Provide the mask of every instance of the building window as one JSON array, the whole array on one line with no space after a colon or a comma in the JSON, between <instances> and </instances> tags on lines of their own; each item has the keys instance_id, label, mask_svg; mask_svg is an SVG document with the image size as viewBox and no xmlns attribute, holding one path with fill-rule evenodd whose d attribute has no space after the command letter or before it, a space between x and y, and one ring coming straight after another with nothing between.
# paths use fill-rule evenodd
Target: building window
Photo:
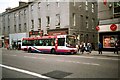
<instances>
[{"instance_id":1,"label":"building window","mask_svg":"<svg viewBox=\"0 0 120 80\"><path fill-rule=\"evenodd\" d=\"M76 4L75 0L73 0L73 6L77 5Z\"/></svg>"},{"instance_id":2,"label":"building window","mask_svg":"<svg viewBox=\"0 0 120 80\"><path fill-rule=\"evenodd\" d=\"M60 3L58 2L56 2L57 7L60 7Z\"/></svg>"},{"instance_id":3,"label":"building window","mask_svg":"<svg viewBox=\"0 0 120 80\"><path fill-rule=\"evenodd\" d=\"M86 17L86 27L88 30L88 17Z\"/></svg>"},{"instance_id":4,"label":"building window","mask_svg":"<svg viewBox=\"0 0 120 80\"><path fill-rule=\"evenodd\" d=\"M14 25L14 31L16 34L16 25Z\"/></svg>"},{"instance_id":5,"label":"building window","mask_svg":"<svg viewBox=\"0 0 120 80\"><path fill-rule=\"evenodd\" d=\"M81 3L78 7L79 11L80 9L81 11L82 5Z\"/></svg>"},{"instance_id":6,"label":"building window","mask_svg":"<svg viewBox=\"0 0 120 80\"><path fill-rule=\"evenodd\" d=\"M120 16L120 1L118 2L114 2L114 16L115 18L119 18Z\"/></svg>"},{"instance_id":7,"label":"building window","mask_svg":"<svg viewBox=\"0 0 120 80\"><path fill-rule=\"evenodd\" d=\"M8 26L8 35L10 32L10 26Z\"/></svg>"},{"instance_id":8,"label":"building window","mask_svg":"<svg viewBox=\"0 0 120 80\"><path fill-rule=\"evenodd\" d=\"M83 26L83 15L80 15L80 21L81 25L79 26Z\"/></svg>"},{"instance_id":9,"label":"building window","mask_svg":"<svg viewBox=\"0 0 120 80\"><path fill-rule=\"evenodd\" d=\"M10 23L10 15L8 15L8 26Z\"/></svg>"},{"instance_id":10,"label":"building window","mask_svg":"<svg viewBox=\"0 0 120 80\"><path fill-rule=\"evenodd\" d=\"M51 28L47 27L47 31L48 30Z\"/></svg>"},{"instance_id":11,"label":"building window","mask_svg":"<svg viewBox=\"0 0 120 80\"><path fill-rule=\"evenodd\" d=\"M93 18L92 20L92 29L94 29L95 24L95 20Z\"/></svg>"},{"instance_id":12,"label":"building window","mask_svg":"<svg viewBox=\"0 0 120 80\"><path fill-rule=\"evenodd\" d=\"M59 26L60 26L60 14L56 14L56 25Z\"/></svg>"},{"instance_id":13,"label":"building window","mask_svg":"<svg viewBox=\"0 0 120 80\"><path fill-rule=\"evenodd\" d=\"M38 5L38 9L42 8L41 7L41 2L39 2Z\"/></svg>"},{"instance_id":14,"label":"building window","mask_svg":"<svg viewBox=\"0 0 120 80\"><path fill-rule=\"evenodd\" d=\"M24 24L24 29L25 33L27 31L27 27L25 22Z\"/></svg>"},{"instance_id":15,"label":"building window","mask_svg":"<svg viewBox=\"0 0 120 80\"><path fill-rule=\"evenodd\" d=\"M118 2L114 2L114 13L120 13L120 1Z\"/></svg>"},{"instance_id":16,"label":"building window","mask_svg":"<svg viewBox=\"0 0 120 80\"><path fill-rule=\"evenodd\" d=\"M19 24L19 32L21 32L21 24Z\"/></svg>"},{"instance_id":17,"label":"building window","mask_svg":"<svg viewBox=\"0 0 120 80\"><path fill-rule=\"evenodd\" d=\"M94 13L94 3L92 3L92 13Z\"/></svg>"},{"instance_id":18,"label":"building window","mask_svg":"<svg viewBox=\"0 0 120 80\"><path fill-rule=\"evenodd\" d=\"M26 8L24 11L24 15L28 14L27 13Z\"/></svg>"},{"instance_id":19,"label":"building window","mask_svg":"<svg viewBox=\"0 0 120 80\"><path fill-rule=\"evenodd\" d=\"M38 28L41 29L41 18L38 18L39 25Z\"/></svg>"},{"instance_id":20,"label":"building window","mask_svg":"<svg viewBox=\"0 0 120 80\"><path fill-rule=\"evenodd\" d=\"M14 18L16 18L16 13L14 13Z\"/></svg>"},{"instance_id":21,"label":"building window","mask_svg":"<svg viewBox=\"0 0 120 80\"><path fill-rule=\"evenodd\" d=\"M33 5L31 5L31 11L33 11Z\"/></svg>"},{"instance_id":22,"label":"building window","mask_svg":"<svg viewBox=\"0 0 120 80\"><path fill-rule=\"evenodd\" d=\"M21 11L19 11L19 22L21 19Z\"/></svg>"},{"instance_id":23,"label":"building window","mask_svg":"<svg viewBox=\"0 0 120 80\"><path fill-rule=\"evenodd\" d=\"M10 20L10 15L8 15L8 20Z\"/></svg>"},{"instance_id":24,"label":"building window","mask_svg":"<svg viewBox=\"0 0 120 80\"><path fill-rule=\"evenodd\" d=\"M73 15L73 26L76 26L76 17L74 12Z\"/></svg>"},{"instance_id":25,"label":"building window","mask_svg":"<svg viewBox=\"0 0 120 80\"><path fill-rule=\"evenodd\" d=\"M5 34L5 27L3 27L3 34Z\"/></svg>"},{"instance_id":26,"label":"building window","mask_svg":"<svg viewBox=\"0 0 120 80\"><path fill-rule=\"evenodd\" d=\"M33 29L34 27L34 20L31 20L32 26L31 28Z\"/></svg>"},{"instance_id":27,"label":"building window","mask_svg":"<svg viewBox=\"0 0 120 80\"><path fill-rule=\"evenodd\" d=\"M48 1L47 3L47 8L49 11L49 7L50 3Z\"/></svg>"},{"instance_id":28,"label":"building window","mask_svg":"<svg viewBox=\"0 0 120 80\"><path fill-rule=\"evenodd\" d=\"M14 23L16 23L16 16L17 16L15 12L14 14Z\"/></svg>"},{"instance_id":29,"label":"building window","mask_svg":"<svg viewBox=\"0 0 120 80\"><path fill-rule=\"evenodd\" d=\"M86 0L85 5L85 10L88 11L88 0Z\"/></svg>"},{"instance_id":30,"label":"building window","mask_svg":"<svg viewBox=\"0 0 120 80\"><path fill-rule=\"evenodd\" d=\"M50 4L50 0L46 0L48 6Z\"/></svg>"},{"instance_id":31,"label":"building window","mask_svg":"<svg viewBox=\"0 0 120 80\"><path fill-rule=\"evenodd\" d=\"M88 21L86 21L86 27L88 30Z\"/></svg>"},{"instance_id":32,"label":"building window","mask_svg":"<svg viewBox=\"0 0 120 80\"><path fill-rule=\"evenodd\" d=\"M24 13L24 18L26 18L26 17L27 12L25 8Z\"/></svg>"},{"instance_id":33,"label":"building window","mask_svg":"<svg viewBox=\"0 0 120 80\"><path fill-rule=\"evenodd\" d=\"M47 26L50 26L50 17L48 16L46 17L47 21Z\"/></svg>"}]
</instances>

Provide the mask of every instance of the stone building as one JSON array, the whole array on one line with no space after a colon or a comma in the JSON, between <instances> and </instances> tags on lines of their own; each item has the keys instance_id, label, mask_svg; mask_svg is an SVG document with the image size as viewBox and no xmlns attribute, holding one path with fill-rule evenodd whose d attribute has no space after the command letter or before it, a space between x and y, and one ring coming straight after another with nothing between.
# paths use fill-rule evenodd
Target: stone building
<instances>
[{"instance_id":1,"label":"stone building","mask_svg":"<svg viewBox=\"0 0 120 80\"><path fill-rule=\"evenodd\" d=\"M103 50L113 50L114 46L114 44L117 40L120 47L120 1L117 2L108 2L105 4L104 5L101 1L98 5L98 14L99 22L99 26L97 27L99 40L103 45Z\"/></svg>"},{"instance_id":2,"label":"stone building","mask_svg":"<svg viewBox=\"0 0 120 80\"><path fill-rule=\"evenodd\" d=\"M19 40L20 42L21 37L27 37L28 29L28 3L23 2L19 2L19 6L14 8L7 8L5 12L1 13L1 17L2 17L1 21L2 27L1 25L2 31L1 31L2 33L1 34L3 38L4 46L5 47L7 47L10 43L10 45L14 43L14 44L18 44Z\"/></svg>"},{"instance_id":3,"label":"stone building","mask_svg":"<svg viewBox=\"0 0 120 80\"><path fill-rule=\"evenodd\" d=\"M44 34L54 35L57 34L75 34L79 41L89 42L87 41L94 42L94 44L97 40L97 33L95 29L96 26L98 22L97 17L97 6L98 8L97 2L88 2L88 0L87 0L84 2L75 2L75 0L72 2L62 2L58 1L54 2L50 1L42 2L44 1L39 2L39 0L37 1L32 1L30 5L29 6L30 13L29 16L30 30L36 31L41 30L43 30Z\"/></svg>"},{"instance_id":4,"label":"stone building","mask_svg":"<svg viewBox=\"0 0 120 80\"><path fill-rule=\"evenodd\" d=\"M61 34L72 34L76 35L78 42L85 41L83 42L88 42L88 41L95 44L97 43L97 32L95 28L98 23L97 16L98 11L97 8L98 6L96 1L94 2L88 2L88 0L87 0L84 2L75 2L75 0L74 0L71 2L63 2L57 1L51 2L47 0L48 1L40 0L34 0L27 3L21 2L19 2L19 6L11 9L11 8L6 9L6 11L2 13L2 29L4 37L4 41L6 38L7 40L9 43L9 44L18 43L21 37L25 37L40 36L39 32L40 33L41 32L44 34L52 35Z\"/></svg>"}]
</instances>

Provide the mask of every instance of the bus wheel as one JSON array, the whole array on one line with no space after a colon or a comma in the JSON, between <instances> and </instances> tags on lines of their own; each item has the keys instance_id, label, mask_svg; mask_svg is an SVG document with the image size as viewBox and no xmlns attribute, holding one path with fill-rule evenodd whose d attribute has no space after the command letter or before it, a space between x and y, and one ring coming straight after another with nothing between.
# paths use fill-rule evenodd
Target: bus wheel
<instances>
[{"instance_id":1,"label":"bus wheel","mask_svg":"<svg viewBox=\"0 0 120 80\"><path fill-rule=\"evenodd\" d=\"M77 54L75 52L71 52L72 55Z\"/></svg>"},{"instance_id":2,"label":"bus wheel","mask_svg":"<svg viewBox=\"0 0 120 80\"><path fill-rule=\"evenodd\" d=\"M55 49L51 49L51 53L54 54L56 53Z\"/></svg>"},{"instance_id":3,"label":"bus wheel","mask_svg":"<svg viewBox=\"0 0 120 80\"><path fill-rule=\"evenodd\" d=\"M28 53L31 53L31 46L28 50Z\"/></svg>"}]
</instances>

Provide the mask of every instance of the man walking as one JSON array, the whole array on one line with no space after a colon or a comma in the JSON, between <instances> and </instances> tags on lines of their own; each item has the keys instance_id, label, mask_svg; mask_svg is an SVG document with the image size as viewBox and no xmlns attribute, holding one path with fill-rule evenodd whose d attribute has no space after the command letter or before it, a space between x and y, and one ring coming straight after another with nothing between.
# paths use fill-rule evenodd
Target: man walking
<instances>
[{"instance_id":1,"label":"man walking","mask_svg":"<svg viewBox=\"0 0 120 80\"><path fill-rule=\"evenodd\" d=\"M98 46L98 50L99 54L102 54L102 45L99 41Z\"/></svg>"}]
</instances>

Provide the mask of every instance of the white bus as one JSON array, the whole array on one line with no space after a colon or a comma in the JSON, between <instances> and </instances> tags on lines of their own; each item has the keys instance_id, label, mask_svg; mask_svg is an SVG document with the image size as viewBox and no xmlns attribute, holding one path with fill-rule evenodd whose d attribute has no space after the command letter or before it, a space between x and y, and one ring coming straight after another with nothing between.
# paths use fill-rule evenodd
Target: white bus
<instances>
[{"instance_id":1,"label":"white bus","mask_svg":"<svg viewBox=\"0 0 120 80\"><path fill-rule=\"evenodd\" d=\"M21 47L22 50L27 50L29 52L35 52L50 53L54 54L57 53L63 53L76 54L77 52L76 44L76 40L74 35L56 35L54 36L46 36L36 37L22 38L22 42Z\"/></svg>"}]
</instances>

